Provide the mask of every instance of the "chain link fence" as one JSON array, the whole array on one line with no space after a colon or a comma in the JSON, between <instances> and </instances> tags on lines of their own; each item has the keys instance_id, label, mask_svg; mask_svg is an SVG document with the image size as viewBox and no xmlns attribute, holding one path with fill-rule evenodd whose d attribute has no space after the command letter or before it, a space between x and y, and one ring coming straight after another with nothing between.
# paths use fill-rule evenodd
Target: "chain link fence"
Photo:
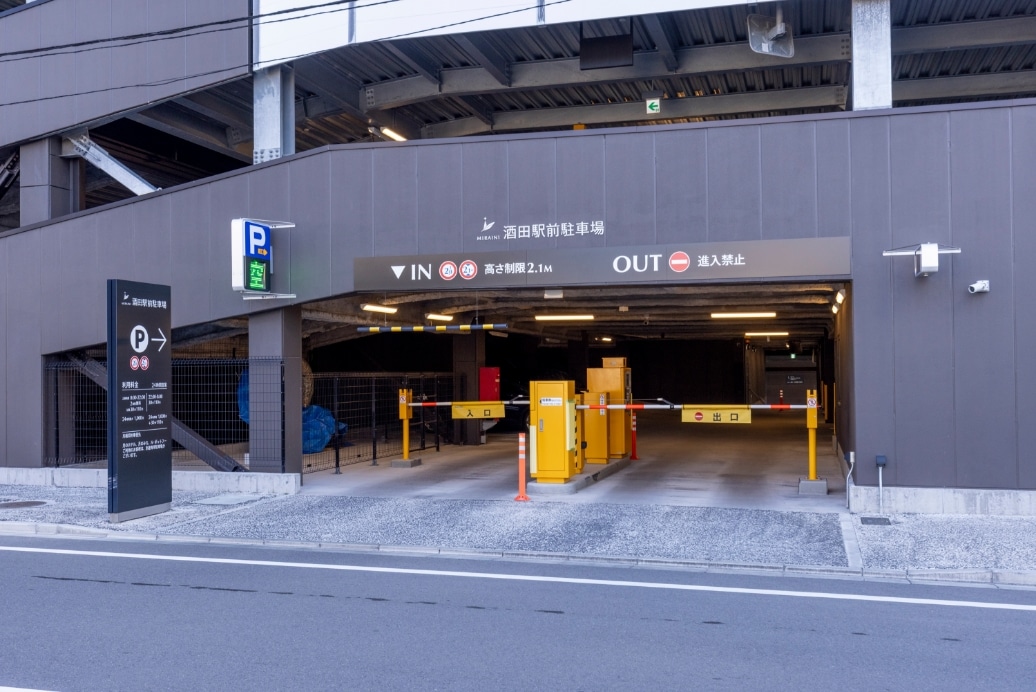
<instances>
[{"instance_id":1,"label":"chain link fence","mask_svg":"<svg viewBox=\"0 0 1036 692\"><path fill-rule=\"evenodd\" d=\"M448 373L311 373L306 367L302 376L307 415L303 415L304 440L303 473L315 472L363 462L370 463L402 454L402 424L399 418L398 390L411 387L417 401L452 401L455 391L461 391L461 378ZM249 402L263 401L266 407L283 405L283 363L277 359L173 358L172 408L177 423L173 444L173 468L212 468L195 453L200 448L247 469L249 465ZM45 427L44 466L107 467L106 362L73 355L49 359L45 366ZM448 407L418 408L411 422L411 452L453 443L455 431ZM329 434L313 434L314 412L334 420ZM281 431L267 430L266 435L279 435Z\"/></svg>"}]
</instances>

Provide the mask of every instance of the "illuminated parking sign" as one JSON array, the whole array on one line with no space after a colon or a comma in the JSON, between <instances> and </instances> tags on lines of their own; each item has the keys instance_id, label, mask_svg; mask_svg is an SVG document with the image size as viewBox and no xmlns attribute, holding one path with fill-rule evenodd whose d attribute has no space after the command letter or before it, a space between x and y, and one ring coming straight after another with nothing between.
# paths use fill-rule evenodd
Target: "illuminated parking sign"
<instances>
[{"instance_id":1,"label":"illuminated parking sign","mask_svg":"<svg viewBox=\"0 0 1036 692\"><path fill-rule=\"evenodd\" d=\"M242 218L232 220L232 288L245 294L245 298L262 298L295 297L284 294L271 294L273 267L273 245L272 230L280 228L293 228L294 224L287 222L263 221Z\"/></svg>"}]
</instances>

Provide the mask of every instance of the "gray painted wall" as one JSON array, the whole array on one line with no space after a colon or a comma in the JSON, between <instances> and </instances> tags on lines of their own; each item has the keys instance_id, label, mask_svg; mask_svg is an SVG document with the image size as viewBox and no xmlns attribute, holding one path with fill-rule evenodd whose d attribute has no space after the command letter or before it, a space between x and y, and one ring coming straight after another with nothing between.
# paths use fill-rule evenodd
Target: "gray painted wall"
<instances>
[{"instance_id":1,"label":"gray painted wall","mask_svg":"<svg viewBox=\"0 0 1036 692\"><path fill-rule=\"evenodd\" d=\"M299 303L351 291L353 256L496 250L536 243L562 248L852 235L853 256L851 303L840 316L840 430L847 434L842 444L857 451L859 483L875 483L874 455L888 455L887 482L900 485L1035 488L1033 408L1023 392L1036 390L1036 366L1025 355L1036 331L1036 314L1019 275L1036 262L1036 201L1028 188L1036 177L1036 162L1017 153L1036 150L1036 101L681 126L339 147L312 152L0 236L0 310L6 311L0 382L5 393L4 464L36 465L40 459L41 355L104 341L104 281L111 277L173 284L174 327L268 308L243 301L229 289L229 219L240 216L293 220L299 227L276 234L274 291L297 293ZM514 241L477 241L485 218L501 226L582 218L606 221L605 236ZM940 273L915 280L909 258L882 258L882 250L929 241L959 245L963 254L943 257ZM966 285L983 277L993 281L990 294L969 296Z\"/></svg>"},{"instance_id":2,"label":"gray painted wall","mask_svg":"<svg viewBox=\"0 0 1036 692\"><path fill-rule=\"evenodd\" d=\"M0 147L27 141L208 86L249 74L249 26L246 21L240 28L215 32L205 29L187 35L158 40L135 40L125 47L89 47L65 54L60 51L28 59L0 61ZM0 45L5 53L172 29L249 16L250 0L52 0L27 5L0 18Z\"/></svg>"}]
</instances>

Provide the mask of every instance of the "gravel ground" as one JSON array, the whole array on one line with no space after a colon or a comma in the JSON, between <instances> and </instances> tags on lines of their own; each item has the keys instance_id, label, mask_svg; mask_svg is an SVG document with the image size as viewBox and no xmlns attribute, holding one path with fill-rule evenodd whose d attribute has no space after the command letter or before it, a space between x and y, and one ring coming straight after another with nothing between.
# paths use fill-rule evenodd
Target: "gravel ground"
<instances>
[{"instance_id":1,"label":"gravel ground","mask_svg":"<svg viewBox=\"0 0 1036 692\"><path fill-rule=\"evenodd\" d=\"M1015 517L905 514L892 516L890 526L860 525L858 516L855 521L865 568L878 569L991 569L1036 570L1036 517Z\"/></svg>"}]
</instances>

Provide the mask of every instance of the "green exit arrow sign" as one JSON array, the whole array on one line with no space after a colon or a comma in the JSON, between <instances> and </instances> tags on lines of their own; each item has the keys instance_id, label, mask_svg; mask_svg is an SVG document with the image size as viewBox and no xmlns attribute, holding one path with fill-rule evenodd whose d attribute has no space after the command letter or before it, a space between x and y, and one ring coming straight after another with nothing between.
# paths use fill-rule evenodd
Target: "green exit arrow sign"
<instances>
[{"instance_id":1,"label":"green exit arrow sign","mask_svg":"<svg viewBox=\"0 0 1036 692\"><path fill-rule=\"evenodd\" d=\"M647 98L646 101L646 110L647 114L659 114L661 111L661 98Z\"/></svg>"}]
</instances>

